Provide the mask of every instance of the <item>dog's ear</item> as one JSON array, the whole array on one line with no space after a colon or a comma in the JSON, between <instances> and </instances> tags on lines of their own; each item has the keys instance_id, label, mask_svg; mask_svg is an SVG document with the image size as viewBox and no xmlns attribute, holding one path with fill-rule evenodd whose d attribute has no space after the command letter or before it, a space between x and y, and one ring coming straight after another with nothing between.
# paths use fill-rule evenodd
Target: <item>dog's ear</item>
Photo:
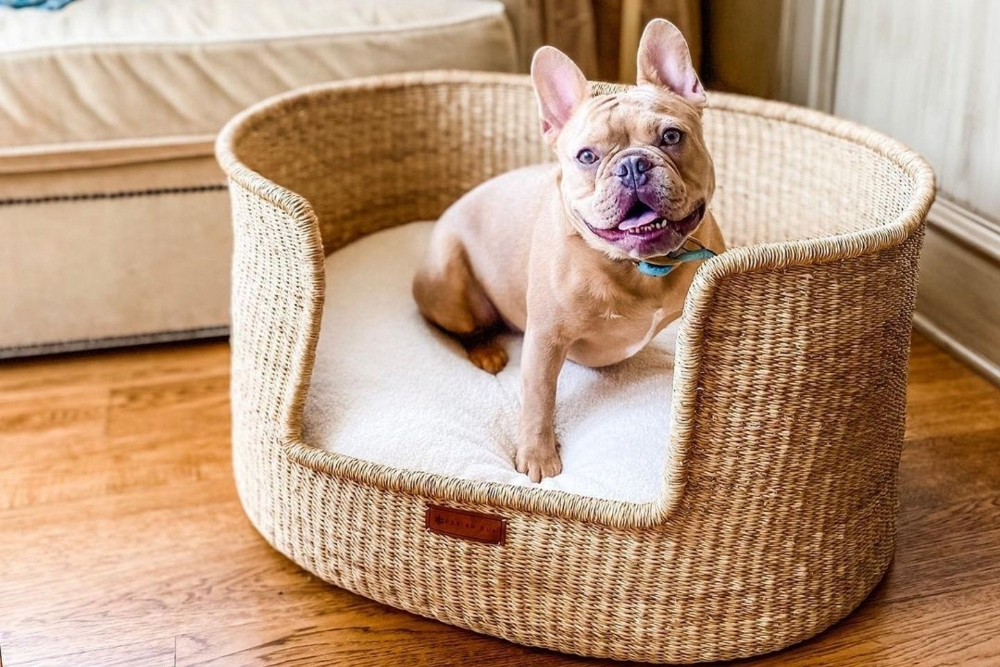
<instances>
[{"instance_id":1,"label":"dog's ear","mask_svg":"<svg viewBox=\"0 0 1000 667\"><path fill-rule=\"evenodd\" d=\"M706 103L705 91L693 67L688 45L680 31L671 23L663 19L654 19L646 27L640 41L637 60L638 85L649 84L668 88L672 92L699 108L703 108Z\"/></svg>"},{"instance_id":2,"label":"dog's ear","mask_svg":"<svg viewBox=\"0 0 1000 667\"><path fill-rule=\"evenodd\" d=\"M535 52L531 66L531 77L538 102L543 134L550 143L555 140L577 105L590 95L589 85L583 73L569 57L554 47L544 45Z\"/></svg>"}]
</instances>

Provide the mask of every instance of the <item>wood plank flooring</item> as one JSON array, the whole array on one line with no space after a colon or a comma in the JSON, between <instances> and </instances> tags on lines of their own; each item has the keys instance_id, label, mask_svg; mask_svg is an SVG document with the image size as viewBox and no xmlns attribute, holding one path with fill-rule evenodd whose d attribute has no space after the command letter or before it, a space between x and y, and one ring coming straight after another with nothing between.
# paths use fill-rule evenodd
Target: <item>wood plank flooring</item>
<instances>
[{"instance_id":1,"label":"wood plank flooring","mask_svg":"<svg viewBox=\"0 0 1000 667\"><path fill-rule=\"evenodd\" d=\"M248 523L237 499L229 461L228 348L224 343L205 343L0 363L0 664L10 667L160 667L276 665L613 665L521 647L388 608L322 583L273 551ZM746 666L1000 666L1000 391L919 336L912 345L907 440L901 467L901 511L896 559L886 579L858 611L817 638L777 654L731 664Z\"/></svg>"}]
</instances>

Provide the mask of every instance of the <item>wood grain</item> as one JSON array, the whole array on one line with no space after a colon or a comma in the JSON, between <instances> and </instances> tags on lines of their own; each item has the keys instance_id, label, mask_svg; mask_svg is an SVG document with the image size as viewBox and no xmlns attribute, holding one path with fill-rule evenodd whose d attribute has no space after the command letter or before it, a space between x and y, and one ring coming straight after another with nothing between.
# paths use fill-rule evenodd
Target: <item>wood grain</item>
<instances>
[{"instance_id":1,"label":"wood grain","mask_svg":"<svg viewBox=\"0 0 1000 667\"><path fill-rule=\"evenodd\" d=\"M161 667L273 665L588 665L611 664L517 646L382 606L319 581L271 549L244 517L232 482L228 430L228 348L216 342L0 364L0 561L0 649L7 667L118 665ZM817 638L773 655L732 664L760 666L899 666L1000 664L1000 391L921 337L912 345L907 438L901 469L901 509L896 559L886 579L859 610Z\"/></svg>"}]
</instances>

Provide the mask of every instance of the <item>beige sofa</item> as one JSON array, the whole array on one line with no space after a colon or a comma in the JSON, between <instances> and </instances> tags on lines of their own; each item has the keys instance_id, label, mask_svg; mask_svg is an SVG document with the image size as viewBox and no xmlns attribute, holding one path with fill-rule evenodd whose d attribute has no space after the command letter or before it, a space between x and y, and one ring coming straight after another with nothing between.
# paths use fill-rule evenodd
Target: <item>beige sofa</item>
<instances>
[{"instance_id":1,"label":"beige sofa","mask_svg":"<svg viewBox=\"0 0 1000 667\"><path fill-rule=\"evenodd\" d=\"M236 112L270 95L320 82L397 71L432 69L527 71L534 49L546 42L566 51L591 78L617 76L597 66L618 63L608 52L638 36L639 21L663 15L681 26L694 46L698 40L697 0L638 0L624 4L609 0L219 0L76 0L59 12L0 8L0 358L227 334L229 319L230 230L227 185L211 154L214 135ZM642 11L625 22L626 6Z\"/></svg>"},{"instance_id":2,"label":"beige sofa","mask_svg":"<svg viewBox=\"0 0 1000 667\"><path fill-rule=\"evenodd\" d=\"M225 334L229 320L230 217L225 180L212 155L213 138L223 123L240 110L268 96L314 83L393 71L448 68L502 71L519 70L518 43L504 3L490 0L298 0L245 2L240 0L145 0L142 4L108 0L79 0L56 12L0 8L0 357ZM522 24L529 12L514 11Z\"/></svg>"}]
</instances>

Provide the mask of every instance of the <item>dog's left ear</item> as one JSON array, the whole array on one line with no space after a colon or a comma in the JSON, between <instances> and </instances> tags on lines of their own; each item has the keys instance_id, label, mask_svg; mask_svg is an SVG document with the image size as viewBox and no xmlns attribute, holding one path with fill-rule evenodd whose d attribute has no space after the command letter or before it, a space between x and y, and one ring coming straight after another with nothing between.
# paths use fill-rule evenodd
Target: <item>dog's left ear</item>
<instances>
[{"instance_id":1,"label":"dog's left ear","mask_svg":"<svg viewBox=\"0 0 1000 667\"><path fill-rule=\"evenodd\" d=\"M554 47L542 46L534 55L531 66L531 77L539 107L543 135L550 143L554 143L576 106L590 95L589 85L583 73L569 57Z\"/></svg>"},{"instance_id":2,"label":"dog's left ear","mask_svg":"<svg viewBox=\"0 0 1000 667\"><path fill-rule=\"evenodd\" d=\"M646 26L639 45L637 63L638 85L648 84L664 87L699 108L703 108L706 103L705 91L693 67L688 44L679 30L669 21L662 19L655 19Z\"/></svg>"}]
</instances>

